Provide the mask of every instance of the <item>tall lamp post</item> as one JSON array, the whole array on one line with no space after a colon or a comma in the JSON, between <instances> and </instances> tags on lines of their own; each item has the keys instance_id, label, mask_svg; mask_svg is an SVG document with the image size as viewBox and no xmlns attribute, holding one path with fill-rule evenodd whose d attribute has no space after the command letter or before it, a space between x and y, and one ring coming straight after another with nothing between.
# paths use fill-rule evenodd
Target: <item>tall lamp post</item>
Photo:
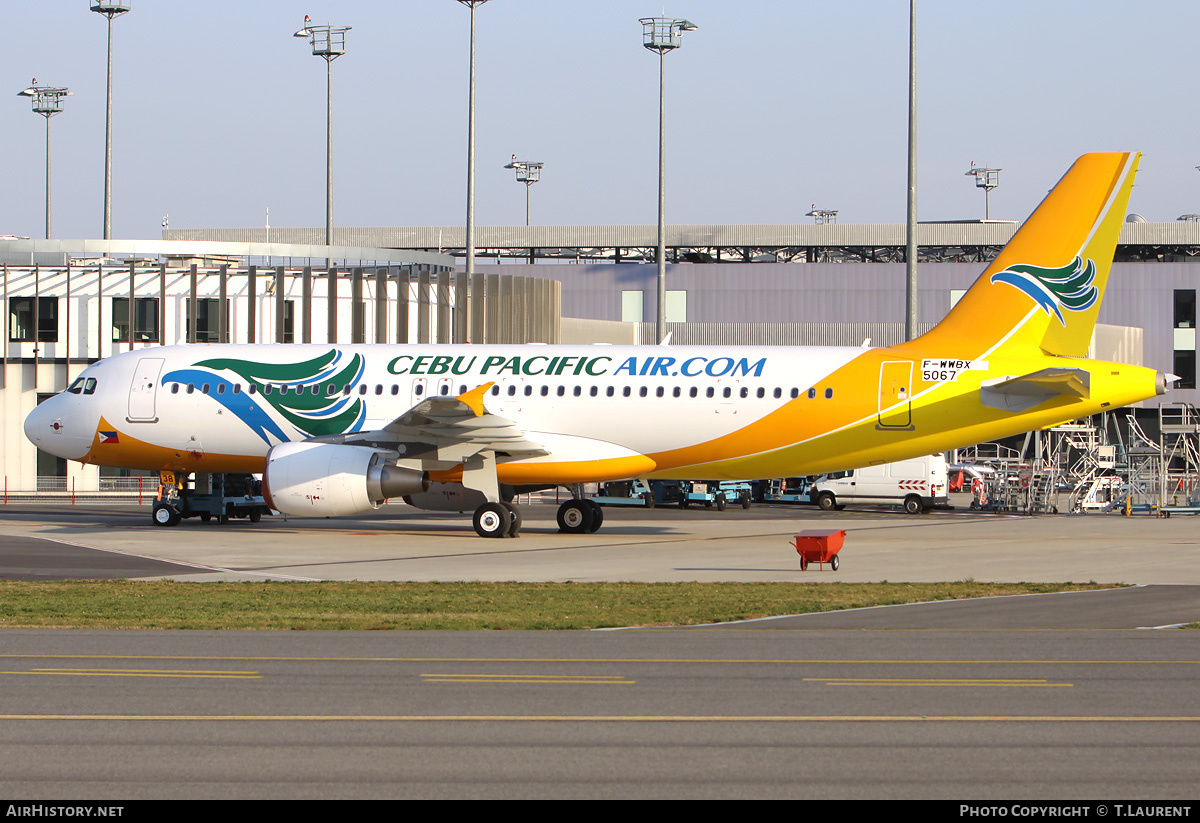
<instances>
[{"instance_id":1,"label":"tall lamp post","mask_svg":"<svg viewBox=\"0 0 1200 823\"><path fill-rule=\"evenodd\" d=\"M465 243L466 247L466 275L474 275L475 263L475 249L474 236L475 204L474 190L475 150L475 8L488 0L457 0L470 9L469 93L468 122L467 208L466 231Z\"/></svg>"},{"instance_id":2,"label":"tall lamp post","mask_svg":"<svg viewBox=\"0 0 1200 823\"><path fill-rule=\"evenodd\" d=\"M51 185L50 118L62 111L63 98L72 94L66 87L38 86L35 78L32 85L18 93L18 96L25 96L31 98L33 112L44 116L46 123L46 192L45 215L45 237L50 240L51 234Z\"/></svg>"},{"instance_id":3,"label":"tall lamp post","mask_svg":"<svg viewBox=\"0 0 1200 823\"><path fill-rule=\"evenodd\" d=\"M661 343L665 337L666 314L665 261L665 152L664 129L664 77L665 55L681 46L681 32L697 30L698 26L685 19L647 17L639 20L643 27L643 44L646 49L657 53L660 60L659 116L659 164L657 248L656 252L657 270L657 292L656 343Z\"/></svg>"},{"instance_id":4,"label":"tall lamp post","mask_svg":"<svg viewBox=\"0 0 1200 823\"><path fill-rule=\"evenodd\" d=\"M106 106L104 202L103 239L111 239L111 190L112 168L112 57L112 23L114 18L131 11L128 0L96 0L90 3L90 10L106 17L108 22L107 53L107 89Z\"/></svg>"},{"instance_id":5,"label":"tall lamp post","mask_svg":"<svg viewBox=\"0 0 1200 823\"><path fill-rule=\"evenodd\" d=\"M974 176L976 187L985 189L985 220L990 219L990 191L997 187L999 183L999 174L1002 169L976 167L972 161L972 167L966 172L964 176Z\"/></svg>"},{"instance_id":6,"label":"tall lamp post","mask_svg":"<svg viewBox=\"0 0 1200 823\"><path fill-rule=\"evenodd\" d=\"M915 0L910 0L909 29L909 67L907 183L906 244L906 293L905 338L909 342L917 337L918 309L917 266L918 249L917 238L917 215L916 94L915 39Z\"/></svg>"},{"instance_id":7,"label":"tall lamp post","mask_svg":"<svg viewBox=\"0 0 1200 823\"><path fill-rule=\"evenodd\" d=\"M327 65L327 128L326 219L325 246L332 246L333 211L332 190L332 95L331 86L332 82L331 65L334 60L345 53L345 33L352 28L348 26L311 25L306 15L304 27L294 33L294 37L306 39L310 42L313 55L325 58Z\"/></svg>"}]
</instances>

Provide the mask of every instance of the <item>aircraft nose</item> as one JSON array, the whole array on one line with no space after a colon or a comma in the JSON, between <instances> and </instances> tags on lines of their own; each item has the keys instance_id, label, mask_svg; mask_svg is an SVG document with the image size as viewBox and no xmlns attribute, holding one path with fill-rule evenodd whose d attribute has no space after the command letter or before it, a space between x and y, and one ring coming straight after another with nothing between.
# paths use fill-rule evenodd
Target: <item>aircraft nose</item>
<instances>
[{"instance_id":1,"label":"aircraft nose","mask_svg":"<svg viewBox=\"0 0 1200 823\"><path fill-rule=\"evenodd\" d=\"M47 400L35 407L25 419L24 430L26 437L39 448L54 455L70 459L79 459L87 453L87 434L81 431L72 431L68 414L60 398L56 396Z\"/></svg>"}]
</instances>

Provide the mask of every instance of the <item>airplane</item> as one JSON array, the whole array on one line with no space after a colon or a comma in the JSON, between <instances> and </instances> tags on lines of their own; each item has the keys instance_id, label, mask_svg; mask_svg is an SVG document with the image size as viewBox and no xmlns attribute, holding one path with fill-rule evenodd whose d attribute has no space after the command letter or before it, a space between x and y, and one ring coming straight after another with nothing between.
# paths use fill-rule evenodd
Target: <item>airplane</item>
<instances>
[{"instance_id":1,"label":"airplane","mask_svg":"<svg viewBox=\"0 0 1200 823\"><path fill-rule=\"evenodd\" d=\"M906 459L1059 424L1163 394L1177 378L1149 368L1085 359L1140 156L1136 153L1094 153L1079 158L941 323L914 340L885 348L825 347L252 344L164 346L118 354L90 365L66 390L38 406L25 420L25 435L42 450L77 462L160 471L164 488L151 516L159 526L179 523L179 490L188 473L261 473L263 497L271 509L292 516L337 516L366 512L397 496L421 507L462 510L474 505L473 529L484 537L517 536L522 519L510 501L514 493L562 486L573 494L556 513L561 531L591 533L604 521L601 509L581 494L584 483L639 478L731 480L817 474Z\"/></svg>"}]
</instances>

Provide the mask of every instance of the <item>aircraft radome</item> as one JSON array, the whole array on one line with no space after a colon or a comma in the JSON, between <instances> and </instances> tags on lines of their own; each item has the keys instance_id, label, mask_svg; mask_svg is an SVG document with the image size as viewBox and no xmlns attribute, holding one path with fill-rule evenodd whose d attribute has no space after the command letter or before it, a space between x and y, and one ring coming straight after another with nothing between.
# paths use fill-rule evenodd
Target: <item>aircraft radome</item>
<instances>
[{"instance_id":1,"label":"aircraft radome","mask_svg":"<svg viewBox=\"0 0 1200 823\"><path fill-rule=\"evenodd\" d=\"M25 421L26 436L45 452L86 463L161 471L165 483L153 517L164 526L179 522L180 485L190 473L262 473L264 501L273 509L294 516L348 515L369 510L394 496L430 508L474 508L474 528L483 536L516 535L521 518L509 501L514 493L563 486L574 494L557 512L565 532L593 532L603 520L599 508L580 495L583 483L634 478L752 479L812 474L890 462L1042 428L1162 394L1174 378L1148 368L1085 359L1140 155L1133 153L1100 153L1081 156L942 322L914 341L886 348L482 345L181 345L134 350L93 363L62 393L41 404Z\"/></svg>"}]
</instances>

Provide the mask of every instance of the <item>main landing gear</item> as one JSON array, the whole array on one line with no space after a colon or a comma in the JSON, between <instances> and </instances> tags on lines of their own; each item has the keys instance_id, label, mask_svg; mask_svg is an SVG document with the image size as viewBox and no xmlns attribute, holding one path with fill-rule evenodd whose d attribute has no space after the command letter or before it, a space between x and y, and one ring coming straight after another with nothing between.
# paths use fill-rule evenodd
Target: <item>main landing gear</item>
<instances>
[{"instance_id":1,"label":"main landing gear","mask_svg":"<svg viewBox=\"0 0 1200 823\"><path fill-rule=\"evenodd\" d=\"M557 516L560 532L573 534L594 533L601 527L604 517L602 508L592 500L581 497L563 503L558 509Z\"/></svg>"},{"instance_id":2,"label":"main landing gear","mask_svg":"<svg viewBox=\"0 0 1200 823\"><path fill-rule=\"evenodd\" d=\"M488 502L479 506L475 511L473 518L474 529L479 536L499 538L518 536L522 524L522 520L519 510L510 503L502 502Z\"/></svg>"}]
</instances>

